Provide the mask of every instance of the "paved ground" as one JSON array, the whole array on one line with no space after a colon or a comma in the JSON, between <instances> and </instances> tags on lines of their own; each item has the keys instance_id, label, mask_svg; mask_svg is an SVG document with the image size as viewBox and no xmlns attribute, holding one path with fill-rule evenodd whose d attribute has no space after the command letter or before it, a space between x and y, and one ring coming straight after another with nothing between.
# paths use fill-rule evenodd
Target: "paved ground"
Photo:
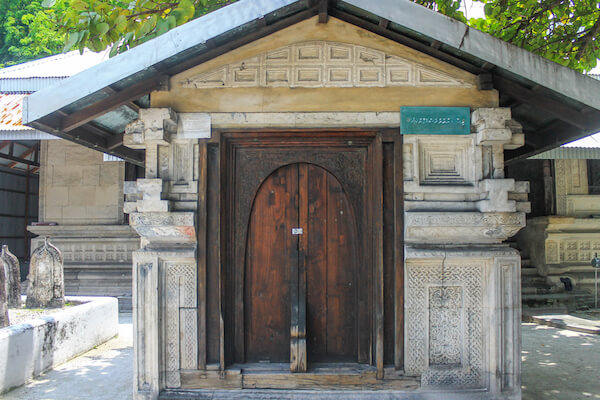
<instances>
[{"instance_id":1,"label":"paved ground","mask_svg":"<svg viewBox=\"0 0 600 400\"><path fill-rule=\"evenodd\" d=\"M11 400L124 400L132 398L133 353L132 344L132 323L131 314L119 314L119 336L80 356L36 378L25 385L0 396L0 399Z\"/></svg>"},{"instance_id":2,"label":"paved ground","mask_svg":"<svg viewBox=\"0 0 600 400\"><path fill-rule=\"evenodd\" d=\"M551 327L525 323L522 330L523 344L523 400L563 400L600 399L600 335L585 334ZM121 400L131 399L132 383L132 327L130 314L120 314L120 336L67 363L0 397L0 399L11 400Z\"/></svg>"}]
</instances>

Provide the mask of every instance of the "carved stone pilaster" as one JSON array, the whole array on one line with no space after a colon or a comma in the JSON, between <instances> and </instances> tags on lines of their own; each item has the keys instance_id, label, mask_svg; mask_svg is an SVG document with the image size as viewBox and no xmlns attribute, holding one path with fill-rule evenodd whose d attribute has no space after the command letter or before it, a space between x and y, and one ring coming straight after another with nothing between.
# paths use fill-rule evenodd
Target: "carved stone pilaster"
<instances>
[{"instance_id":1,"label":"carved stone pilaster","mask_svg":"<svg viewBox=\"0 0 600 400\"><path fill-rule=\"evenodd\" d=\"M141 249L133 254L134 274L134 328L136 335L134 342L135 364L134 394L137 399L156 399L161 389L168 388L177 388L181 386L180 371L198 369L198 363L197 300L196 215L198 192L198 140L192 135L184 135L183 124L178 128L178 115L169 109L147 109L140 113L140 119L129 125L126 131L125 143L131 147L146 149L146 177L124 186L126 197L125 212L129 213L129 223L141 237Z\"/></svg>"}]
</instances>

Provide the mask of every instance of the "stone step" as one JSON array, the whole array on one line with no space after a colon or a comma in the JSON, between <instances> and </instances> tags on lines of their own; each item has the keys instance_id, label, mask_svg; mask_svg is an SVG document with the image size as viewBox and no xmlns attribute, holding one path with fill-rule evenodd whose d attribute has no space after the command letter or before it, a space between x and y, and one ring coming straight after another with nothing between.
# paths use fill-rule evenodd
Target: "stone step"
<instances>
[{"instance_id":1,"label":"stone step","mask_svg":"<svg viewBox=\"0 0 600 400\"><path fill-rule=\"evenodd\" d=\"M521 271L521 275L524 276L538 276L537 270L538 269L529 267L527 268L522 268Z\"/></svg>"}]
</instances>

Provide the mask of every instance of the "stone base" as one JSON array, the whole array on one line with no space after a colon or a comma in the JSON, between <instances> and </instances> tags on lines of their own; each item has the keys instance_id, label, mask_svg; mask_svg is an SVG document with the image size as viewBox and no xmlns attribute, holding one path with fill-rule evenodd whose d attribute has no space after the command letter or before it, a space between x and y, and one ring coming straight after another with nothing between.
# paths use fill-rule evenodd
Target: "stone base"
<instances>
[{"instance_id":1,"label":"stone base","mask_svg":"<svg viewBox=\"0 0 600 400\"><path fill-rule=\"evenodd\" d=\"M592 294L594 289L594 268L590 265L595 253L600 254L600 218L583 218L552 216L546 216L529 219L525 228L516 237L519 247L524 251L524 256L530 258L532 264L536 269L538 275L545 278L547 285L552 287L553 292L564 292L564 286L560 279L569 277L575 290L582 291Z\"/></svg>"}]
</instances>

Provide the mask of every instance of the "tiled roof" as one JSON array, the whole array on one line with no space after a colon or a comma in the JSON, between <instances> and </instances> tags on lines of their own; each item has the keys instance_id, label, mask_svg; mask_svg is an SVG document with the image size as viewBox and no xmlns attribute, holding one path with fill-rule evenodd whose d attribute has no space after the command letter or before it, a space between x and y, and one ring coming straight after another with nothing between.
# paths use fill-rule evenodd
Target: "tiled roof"
<instances>
[{"instance_id":1,"label":"tiled roof","mask_svg":"<svg viewBox=\"0 0 600 400\"><path fill-rule=\"evenodd\" d=\"M34 131L32 128L22 125L22 101L26 94L4 94L0 93L0 131Z\"/></svg>"}]
</instances>

